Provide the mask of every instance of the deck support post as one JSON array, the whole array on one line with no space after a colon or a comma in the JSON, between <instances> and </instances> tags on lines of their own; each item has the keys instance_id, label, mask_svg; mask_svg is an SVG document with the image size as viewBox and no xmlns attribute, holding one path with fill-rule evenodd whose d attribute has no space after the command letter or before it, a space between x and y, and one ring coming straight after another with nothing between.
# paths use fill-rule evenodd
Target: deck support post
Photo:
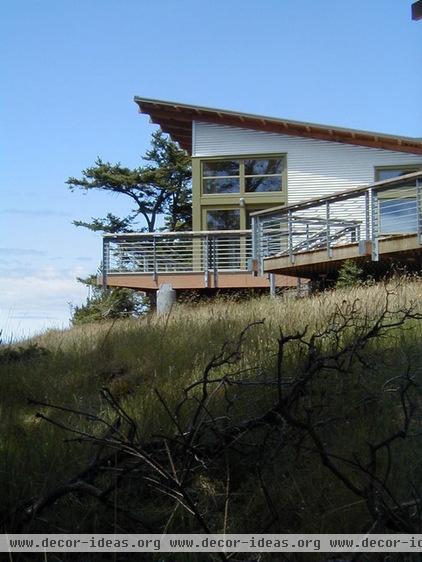
<instances>
[{"instance_id":1,"label":"deck support post","mask_svg":"<svg viewBox=\"0 0 422 562\"><path fill-rule=\"evenodd\" d=\"M171 284L162 284L157 292L156 301L156 309L157 315L169 314L172 308L176 301L176 292L173 288Z\"/></svg>"},{"instance_id":2,"label":"deck support post","mask_svg":"<svg viewBox=\"0 0 422 562\"><path fill-rule=\"evenodd\" d=\"M275 274L271 273L269 274L270 292L270 296L274 298L276 295L276 283Z\"/></svg>"}]
</instances>

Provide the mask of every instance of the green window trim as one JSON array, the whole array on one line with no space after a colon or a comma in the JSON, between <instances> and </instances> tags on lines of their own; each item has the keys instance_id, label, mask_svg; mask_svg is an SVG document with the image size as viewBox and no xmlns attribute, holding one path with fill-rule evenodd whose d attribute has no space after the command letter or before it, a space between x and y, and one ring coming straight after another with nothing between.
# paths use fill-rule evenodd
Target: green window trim
<instances>
[{"instance_id":1,"label":"green window trim","mask_svg":"<svg viewBox=\"0 0 422 562\"><path fill-rule=\"evenodd\" d=\"M210 200L216 198L244 197L263 198L273 195L278 195L283 194L285 199L287 188L287 153L272 153L270 154L227 155L205 158L201 158L199 162L199 191L201 198L210 198ZM245 173L245 162L254 160L258 162L261 160L281 160L281 173L257 174L250 174ZM276 190L272 189L264 191L247 190L248 180L252 180L255 178L277 178L279 177L281 181L281 188ZM229 162L238 163L239 175L222 175L217 173L211 176L208 169L204 174L204 169L206 164ZM228 181L230 182L226 184L228 188L227 192L221 191L205 191L204 186L205 182L212 180L223 183ZM238 182L238 190L233 188Z\"/></svg>"},{"instance_id":2,"label":"green window trim","mask_svg":"<svg viewBox=\"0 0 422 562\"><path fill-rule=\"evenodd\" d=\"M407 164L385 165L375 166L374 173L374 181L376 182L381 181L386 178L381 177L383 172L387 172L402 171L402 174L392 175L388 177L394 177L422 170L422 161L421 163L411 164Z\"/></svg>"}]
</instances>

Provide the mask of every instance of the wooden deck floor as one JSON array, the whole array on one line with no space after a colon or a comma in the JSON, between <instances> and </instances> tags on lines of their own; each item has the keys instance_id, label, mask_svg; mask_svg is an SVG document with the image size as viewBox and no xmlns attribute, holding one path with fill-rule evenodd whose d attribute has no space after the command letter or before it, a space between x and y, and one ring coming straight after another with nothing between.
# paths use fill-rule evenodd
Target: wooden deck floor
<instances>
[{"instance_id":1,"label":"wooden deck floor","mask_svg":"<svg viewBox=\"0 0 422 562\"><path fill-rule=\"evenodd\" d=\"M332 248L332 256L328 257L326 249L305 252L294 255L294 263L292 264L289 256L275 256L264 259L264 272L269 273L274 273L311 279L323 275L331 276L335 274L345 260L352 259L365 264L366 269L377 271L388 270L392 264L399 266L405 266L410 270L417 270L422 268L422 248L416 234L407 234L405 235L397 235L380 239L378 244L379 250L379 261L372 261L371 256L372 249L371 242L366 242L363 251L359 247L359 243L352 243Z\"/></svg>"},{"instance_id":2,"label":"wooden deck floor","mask_svg":"<svg viewBox=\"0 0 422 562\"><path fill-rule=\"evenodd\" d=\"M150 274L128 273L108 274L107 279L107 285L111 287L124 287L148 292L157 290L163 284L171 284L175 290L182 290L231 289L265 289L270 287L268 275L262 276L255 276L249 272L229 272L225 273L219 272L216 284L213 274L209 272L208 279L208 287L205 282L204 273L199 272L197 273L161 273L157 275L156 279ZM297 283L297 279L291 276L280 275L276 275L276 287L295 287ZM98 279L98 284L102 285L102 278L100 275Z\"/></svg>"}]
</instances>

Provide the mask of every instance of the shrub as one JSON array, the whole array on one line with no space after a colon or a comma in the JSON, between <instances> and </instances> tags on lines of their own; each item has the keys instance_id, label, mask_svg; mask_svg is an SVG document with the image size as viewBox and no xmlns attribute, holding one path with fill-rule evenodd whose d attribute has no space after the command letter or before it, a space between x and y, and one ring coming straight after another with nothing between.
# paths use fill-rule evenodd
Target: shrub
<instances>
[{"instance_id":1,"label":"shrub","mask_svg":"<svg viewBox=\"0 0 422 562\"><path fill-rule=\"evenodd\" d=\"M359 267L355 261L351 260L346 260L341 267L339 271L337 280L336 285L337 288L346 288L355 287L361 285L363 280L363 270Z\"/></svg>"},{"instance_id":2,"label":"shrub","mask_svg":"<svg viewBox=\"0 0 422 562\"><path fill-rule=\"evenodd\" d=\"M74 306L72 309L72 324L77 325L125 317L137 317L144 313L148 308L146 298L144 294L127 288L111 288L104 290L96 284L96 279L94 275L84 279L79 278L78 281L84 284L89 288L91 293L84 304L80 306Z\"/></svg>"}]
</instances>

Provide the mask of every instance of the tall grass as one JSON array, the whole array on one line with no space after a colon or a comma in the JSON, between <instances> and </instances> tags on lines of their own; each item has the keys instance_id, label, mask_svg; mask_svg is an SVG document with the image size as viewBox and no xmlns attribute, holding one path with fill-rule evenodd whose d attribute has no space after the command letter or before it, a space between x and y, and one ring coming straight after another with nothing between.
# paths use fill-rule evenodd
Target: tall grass
<instances>
[{"instance_id":1,"label":"tall grass","mask_svg":"<svg viewBox=\"0 0 422 562\"><path fill-rule=\"evenodd\" d=\"M26 402L29 398L111 416L107 405L101 400L99 390L107 386L138 422L145 440L166 428L169 432L169 418L158 403L153 389L158 388L171 407L180 399L184 388L200 377L206 364L226 341L235 339L245 326L255 321L264 320L263 324L250 329L237 370L250 371L253 377L273 377L279 333L292 334L307 327L308 335L323 331L331 320L335 309L357 301L362 317L375 318L385 306L386 290L384 285L376 285L329 292L304 298L261 298L241 303L222 301L209 304L175 306L168 317L149 316L136 320L124 320L48 332L30 341L46 349L49 353L31 361L7 362L0 366L0 416L2 431L0 442L0 492L3 513L10 512L19 502L44 493L73 475L86 464L91 451L84 445L63 442L66 436L62 430L34 417L35 409ZM327 477L327 470L310 455L302 455L299 467L291 450L282 463L271 467L271 491L284 515L283 532L314 532L343 531L358 532L365 508L333 479ZM379 359L379 379L367 380L364 366L346 386L333 404L333 415L337 415L347 401L357 400L366 386L379 385L403 370L405 364L410 363L417 374L422 357L421 341L422 325L414 320L403 330L390 332L371 347L371 356ZM49 514L49 526L37 521L28 529L33 532L64 528L74 532L110 531L112 523L94 502L81 498L67 498L60 501ZM264 504L252 481L242 481L242 470L239 466L239 504L234 506L233 531L256 532ZM352 430L345 428L329 437L340 451L346 451L383 419L384 429L394 421L393 409L391 419L385 419L385 402L382 408L368 407L367 416L356 419ZM422 313L422 281L415 279L399 279L390 283L390 307L399 309L412 303ZM232 415L241 415L242 409L258 413L265 410L272 397L262 390L258 395L252 386L243 395ZM216 497L222 497L221 480L198 483L203 493L204 511L212 512ZM410 460L415 466L412 478L419 480L420 450L405 450L400 453L407 471ZM159 520L168 507L146 502L145 507L151 520ZM292 372L301 365L300 351L293 346L287 364ZM180 514L174 524L174 528L188 530L192 522ZM75 418L69 414L60 414L60 422L74 426ZM81 419L77 421L79 429L91 429L90 423ZM58 415L46 406L42 412L53 417Z\"/></svg>"}]
</instances>

